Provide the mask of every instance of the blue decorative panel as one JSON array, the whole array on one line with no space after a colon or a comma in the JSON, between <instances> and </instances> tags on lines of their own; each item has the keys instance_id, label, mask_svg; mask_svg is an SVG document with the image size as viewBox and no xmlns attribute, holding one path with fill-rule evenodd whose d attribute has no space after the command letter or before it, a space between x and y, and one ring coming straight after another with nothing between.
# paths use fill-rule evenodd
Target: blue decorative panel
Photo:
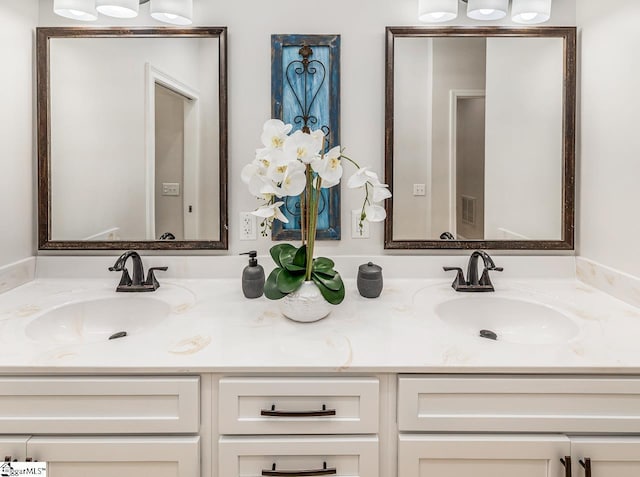
<instances>
[{"instance_id":1,"label":"blue decorative panel","mask_svg":"<svg viewBox=\"0 0 640 477\"><path fill-rule=\"evenodd\" d=\"M340 35L272 35L272 116L294 126L293 131L307 127L312 130L323 128L328 138L328 149L340 144ZM320 205L317 238L321 240L341 240L340 213L340 185L323 190ZM289 197L283 210L290 222L286 224L274 220L272 235L274 240L300 240L300 198Z\"/></svg>"}]
</instances>

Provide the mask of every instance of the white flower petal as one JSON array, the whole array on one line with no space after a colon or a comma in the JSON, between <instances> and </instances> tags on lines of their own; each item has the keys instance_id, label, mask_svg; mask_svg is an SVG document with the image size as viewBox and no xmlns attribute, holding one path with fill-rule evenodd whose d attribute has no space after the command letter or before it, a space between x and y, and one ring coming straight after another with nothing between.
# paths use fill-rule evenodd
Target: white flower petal
<instances>
[{"instance_id":1,"label":"white flower petal","mask_svg":"<svg viewBox=\"0 0 640 477\"><path fill-rule=\"evenodd\" d=\"M315 159L319 156L321 145L317 145L317 141L311 134L306 134L301 131L297 131L286 139L283 148L285 156L288 161L299 160L306 164L310 164Z\"/></svg>"},{"instance_id":2,"label":"white flower petal","mask_svg":"<svg viewBox=\"0 0 640 477\"><path fill-rule=\"evenodd\" d=\"M391 193L386 186L374 186L373 190L372 201L378 203L383 201L391 197L392 195Z\"/></svg>"},{"instance_id":3,"label":"white flower petal","mask_svg":"<svg viewBox=\"0 0 640 477\"><path fill-rule=\"evenodd\" d=\"M380 222L385 220L386 216L386 212L384 208L376 204L375 204L365 206L365 215L366 215L365 219L370 222Z\"/></svg>"},{"instance_id":4,"label":"white flower petal","mask_svg":"<svg viewBox=\"0 0 640 477\"><path fill-rule=\"evenodd\" d=\"M252 163L246 165L242 170L241 175L242 182L248 185L254 176L258 175L259 168L256 164L252 162Z\"/></svg>"},{"instance_id":5,"label":"white flower petal","mask_svg":"<svg viewBox=\"0 0 640 477\"><path fill-rule=\"evenodd\" d=\"M285 195L290 196L299 196L304 190L306 186L306 176L304 172L300 171L297 171L292 174L288 174L285 178L282 183L281 188Z\"/></svg>"},{"instance_id":6,"label":"white flower petal","mask_svg":"<svg viewBox=\"0 0 640 477\"><path fill-rule=\"evenodd\" d=\"M352 189L363 187L367 183L369 179L366 175L367 169L366 167L362 167L351 176L348 181L347 186Z\"/></svg>"}]
</instances>

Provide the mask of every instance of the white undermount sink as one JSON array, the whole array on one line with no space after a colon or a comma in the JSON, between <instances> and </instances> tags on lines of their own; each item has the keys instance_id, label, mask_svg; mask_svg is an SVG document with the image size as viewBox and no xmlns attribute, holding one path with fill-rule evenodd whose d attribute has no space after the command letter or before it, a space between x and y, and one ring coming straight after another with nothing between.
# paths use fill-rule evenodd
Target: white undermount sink
<instances>
[{"instance_id":1,"label":"white undermount sink","mask_svg":"<svg viewBox=\"0 0 640 477\"><path fill-rule=\"evenodd\" d=\"M495 332L498 341L520 344L561 344L569 341L578 335L579 327L566 315L550 306L517 299L491 296L484 296L472 295L443 302L435 306L435 313L444 322L455 330L469 335L489 337Z\"/></svg>"},{"instance_id":2,"label":"white undermount sink","mask_svg":"<svg viewBox=\"0 0 640 477\"><path fill-rule=\"evenodd\" d=\"M46 312L27 325L25 332L28 337L36 341L62 343L67 344L78 343L105 342L116 333L125 332L129 335L135 335L155 327L167 318L171 311L171 305L161 300L146 296L118 296L71 303L54 308Z\"/></svg>"}]
</instances>

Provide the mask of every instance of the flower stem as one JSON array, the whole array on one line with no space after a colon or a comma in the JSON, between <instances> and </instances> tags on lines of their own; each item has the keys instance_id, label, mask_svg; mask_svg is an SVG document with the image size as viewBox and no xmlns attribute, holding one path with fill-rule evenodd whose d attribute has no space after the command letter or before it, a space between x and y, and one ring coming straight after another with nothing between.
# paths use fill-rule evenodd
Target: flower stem
<instances>
[{"instance_id":1,"label":"flower stem","mask_svg":"<svg viewBox=\"0 0 640 477\"><path fill-rule=\"evenodd\" d=\"M313 264L314 251L316 235L318 219L319 199L321 192L322 179L318 175L316 187L312 189L311 194L312 198L309 212L310 216L309 237L307 248L306 281L310 281L311 279Z\"/></svg>"},{"instance_id":2,"label":"flower stem","mask_svg":"<svg viewBox=\"0 0 640 477\"><path fill-rule=\"evenodd\" d=\"M341 158L345 159L353 164L356 168L361 169L361 166L356 162L352 159L345 155L341 154Z\"/></svg>"}]
</instances>

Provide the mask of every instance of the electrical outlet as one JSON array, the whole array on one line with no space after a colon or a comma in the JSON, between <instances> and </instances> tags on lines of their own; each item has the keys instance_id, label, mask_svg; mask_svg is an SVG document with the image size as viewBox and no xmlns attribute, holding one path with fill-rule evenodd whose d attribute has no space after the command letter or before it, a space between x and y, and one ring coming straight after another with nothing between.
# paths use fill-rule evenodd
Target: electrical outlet
<instances>
[{"instance_id":1,"label":"electrical outlet","mask_svg":"<svg viewBox=\"0 0 640 477\"><path fill-rule=\"evenodd\" d=\"M426 185L424 184L414 184L413 187L413 195L416 196L426 196Z\"/></svg>"},{"instance_id":2,"label":"electrical outlet","mask_svg":"<svg viewBox=\"0 0 640 477\"><path fill-rule=\"evenodd\" d=\"M362 212L361 208L358 210L352 210L352 217L351 223L352 239L366 239L370 238L370 231L369 222L365 220L362 223L362 229L360 226L360 219Z\"/></svg>"},{"instance_id":3,"label":"electrical outlet","mask_svg":"<svg viewBox=\"0 0 640 477\"><path fill-rule=\"evenodd\" d=\"M257 217L249 212L241 212L240 215L240 240L243 241L257 240Z\"/></svg>"}]
</instances>

